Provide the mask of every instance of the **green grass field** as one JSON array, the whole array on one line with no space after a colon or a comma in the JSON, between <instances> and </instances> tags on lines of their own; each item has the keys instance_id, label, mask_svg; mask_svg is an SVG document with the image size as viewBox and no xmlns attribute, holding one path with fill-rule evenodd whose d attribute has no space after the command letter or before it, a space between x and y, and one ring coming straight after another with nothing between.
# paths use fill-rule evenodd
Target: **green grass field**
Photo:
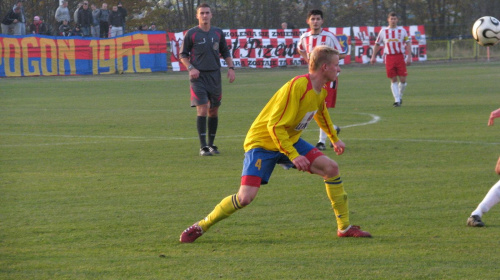
<instances>
[{"instance_id":1,"label":"green grass field","mask_svg":"<svg viewBox=\"0 0 500 280\"><path fill-rule=\"evenodd\" d=\"M228 84L224 75L224 96L216 142L222 154L217 157L199 157L195 124L195 109L190 108L187 73L96 76L20 78L0 79L0 279L498 279L500 274L500 204L484 216L486 228L471 228L464 226L468 216L498 179L493 169L500 152L500 122L491 128L486 125L489 113L500 106L500 63L475 63L419 64L411 66L403 107L395 109L383 66L345 66L341 75L337 109L330 111L334 122L343 128L340 137L347 145L346 153L340 157L330 150L325 153L337 161L350 200L351 222L372 233L373 239L337 239L335 222L322 179L316 176L277 167L269 185L263 186L256 200L251 205L218 224L193 244L179 244L179 235L184 229L210 212L223 197L235 193L239 187L243 153L242 145L247 129L272 94L287 80L306 71L302 68L255 70L238 70L236 83ZM313 123L302 136L313 144L317 141L318 127Z\"/></svg>"}]
</instances>

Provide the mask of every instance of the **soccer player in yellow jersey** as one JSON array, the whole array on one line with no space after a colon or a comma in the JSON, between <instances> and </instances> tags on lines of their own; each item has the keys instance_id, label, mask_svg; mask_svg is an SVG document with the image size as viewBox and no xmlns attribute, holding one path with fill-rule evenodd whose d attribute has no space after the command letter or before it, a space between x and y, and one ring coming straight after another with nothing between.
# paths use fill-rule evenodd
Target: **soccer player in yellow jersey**
<instances>
[{"instance_id":1,"label":"soccer player in yellow jersey","mask_svg":"<svg viewBox=\"0 0 500 280\"><path fill-rule=\"evenodd\" d=\"M337 236L342 237L371 237L370 233L361 230L359 226L354 226L350 224L347 198L339 172L338 164L324 154L314 146L300 138L303 131L313 119L327 134L334 146L335 152L339 155L343 154L345 145L337 136L325 104L326 91L325 84L334 81L340 71L339 62L339 52L328 46L317 46L310 55L308 74L295 77L277 91L252 124L244 142L245 156L240 188L237 194L228 196L221 201L208 216L189 227L180 235L180 242L187 243L193 242L216 223L228 217L235 212L251 203L256 196L262 184L267 184L276 164L280 164L323 177L327 193L332 205L338 225Z\"/></svg>"}]
</instances>

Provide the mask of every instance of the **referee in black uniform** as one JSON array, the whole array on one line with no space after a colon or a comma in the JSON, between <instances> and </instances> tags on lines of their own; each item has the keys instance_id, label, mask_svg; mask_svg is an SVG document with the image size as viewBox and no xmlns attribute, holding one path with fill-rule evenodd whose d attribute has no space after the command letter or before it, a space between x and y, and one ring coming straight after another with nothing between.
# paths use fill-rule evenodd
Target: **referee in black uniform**
<instances>
[{"instance_id":1,"label":"referee in black uniform","mask_svg":"<svg viewBox=\"0 0 500 280\"><path fill-rule=\"evenodd\" d=\"M221 104L222 93L220 56L222 56L229 68L227 76L231 84L235 79L234 65L222 29L211 26L212 13L209 5L204 3L198 6L196 16L199 22L199 25L190 29L185 35L180 54L180 60L186 66L189 71L191 95L191 107L197 107L197 126L200 142L200 156L210 156L215 154L219 154L218 148L214 145L214 141L218 125L218 109ZM207 127L208 125L208 143L206 137Z\"/></svg>"}]
</instances>

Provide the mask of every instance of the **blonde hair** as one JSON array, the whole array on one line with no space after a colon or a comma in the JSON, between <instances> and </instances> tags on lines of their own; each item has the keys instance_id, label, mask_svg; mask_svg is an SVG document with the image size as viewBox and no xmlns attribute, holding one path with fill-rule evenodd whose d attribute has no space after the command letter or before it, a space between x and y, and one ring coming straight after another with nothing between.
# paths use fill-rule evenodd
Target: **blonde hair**
<instances>
[{"instance_id":1,"label":"blonde hair","mask_svg":"<svg viewBox=\"0 0 500 280\"><path fill-rule=\"evenodd\" d=\"M316 46L310 54L309 61L309 70L311 71L315 71L319 69L322 65L328 63L332 61L334 55L339 55L339 51L331 47L324 45L319 45L321 46Z\"/></svg>"}]
</instances>

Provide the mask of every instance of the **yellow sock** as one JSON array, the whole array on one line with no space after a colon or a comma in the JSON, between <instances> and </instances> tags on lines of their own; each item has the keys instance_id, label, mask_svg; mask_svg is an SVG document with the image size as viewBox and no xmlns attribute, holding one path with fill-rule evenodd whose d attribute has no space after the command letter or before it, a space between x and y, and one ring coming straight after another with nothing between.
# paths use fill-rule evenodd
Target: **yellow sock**
<instances>
[{"instance_id":1,"label":"yellow sock","mask_svg":"<svg viewBox=\"0 0 500 280\"><path fill-rule=\"evenodd\" d=\"M237 198L237 194L229 196L225 198L218 204L210 214L198 223L198 224L204 231L208 231L209 228L216 223L228 217L239 209L243 208Z\"/></svg>"},{"instance_id":2,"label":"yellow sock","mask_svg":"<svg viewBox=\"0 0 500 280\"><path fill-rule=\"evenodd\" d=\"M339 175L325 180L325 183L327 194L331 202L333 210L334 210L337 222L338 228L340 230L344 230L349 227L350 224L349 219L349 215L347 195L344 190L343 184L341 179Z\"/></svg>"}]
</instances>

